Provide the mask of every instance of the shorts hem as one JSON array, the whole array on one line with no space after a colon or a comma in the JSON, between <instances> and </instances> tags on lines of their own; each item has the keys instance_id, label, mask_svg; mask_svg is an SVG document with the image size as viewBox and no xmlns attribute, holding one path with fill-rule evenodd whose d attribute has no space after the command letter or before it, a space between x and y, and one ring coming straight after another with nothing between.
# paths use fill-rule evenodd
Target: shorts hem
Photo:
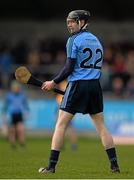
<instances>
[{"instance_id":1,"label":"shorts hem","mask_svg":"<svg viewBox=\"0 0 134 180\"><path fill-rule=\"evenodd\" d=\"M62 110L72 114L75 115L77 113L75 111L65 108L59 108Z\"/></svg>"}]
</instances>

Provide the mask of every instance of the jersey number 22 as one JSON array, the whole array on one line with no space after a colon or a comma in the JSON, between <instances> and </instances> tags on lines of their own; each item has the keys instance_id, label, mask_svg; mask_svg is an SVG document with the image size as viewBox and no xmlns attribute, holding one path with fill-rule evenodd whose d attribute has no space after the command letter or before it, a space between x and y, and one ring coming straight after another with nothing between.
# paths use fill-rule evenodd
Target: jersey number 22
<instances>
[{"instance_id":1,"label":"jersey number 22","mask_svg":"<svg viewBox=\"0 0 134 180\"><path fill-rule=\"evenodd\" d=\"M94 64L87 65L86 63L92 58L93 53L91 49L89 48L85 48L83 51L83 53L89 52L89 56L80 63L80 67L83 68L88 68L101 69L101 66L98 66L97 64L102 61L102 50L98 48L96 49L95 53L98 54L99 52L100 56L97 60L96 60Z\"/></svg>"}]
</instances>

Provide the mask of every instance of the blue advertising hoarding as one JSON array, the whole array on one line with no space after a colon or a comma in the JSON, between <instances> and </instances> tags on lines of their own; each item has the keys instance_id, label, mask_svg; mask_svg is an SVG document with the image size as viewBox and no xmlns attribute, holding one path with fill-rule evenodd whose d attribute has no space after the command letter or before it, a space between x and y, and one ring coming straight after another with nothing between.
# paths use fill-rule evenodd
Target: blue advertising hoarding
<instances>
[{"instance_id":1,"label":"blue advertising hoarding","mask_svg":"<svg viewBox=\"0 0 134 180\"><path fill-rule=\"evenodd\" d=\"M121 136L134 136L134 102L130 101L104 101L104 116L107 127L112 134L114 135ZM58 106L55 100L55 99L48 100L44 99L45 100L29 100L30 110L30 112L25 122L26 126L27 129L36 130L52 130L54 129L57 113ZM72 122L73 122L73 126L79 131L95 131L95 129L89 115L76 114ZM0 102L0 109L1 111L2 107L3 102L1 100ZM1 115L0 124L0 128L2 125L2 117Z\"/></svg>"}]
</instances>

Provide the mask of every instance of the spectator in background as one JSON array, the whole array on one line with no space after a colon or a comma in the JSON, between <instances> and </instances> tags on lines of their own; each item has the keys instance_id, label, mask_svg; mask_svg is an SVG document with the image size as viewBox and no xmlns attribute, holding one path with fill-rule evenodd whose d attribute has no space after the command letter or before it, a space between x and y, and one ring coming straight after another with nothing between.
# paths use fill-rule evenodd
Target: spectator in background
<instances>
[{"instance_id":1,"label":"spectator in background","mask_svg":"<svg viewBox=\"0 0 134 180\"><path fill-rule=\"evenodd\" d=\"M52 53L48 51L44 51L40 52L40 61L42 65L45 65L48 64L46 65L54 63L53 60Z\"/></svg>"},{"instance_id":2,"label":"spectator in background","mask_svg":"<svg viewBox=\"0 0 134 180\"><path fill-rule=\"evenodd\" d=\"M126 92L125 95L126 93L126 98L134 98L134 77L130 78L130 79L127 84L126 88Z\"/></svg>"},{"instance_id":3,"label":"spectator in background","mask_svg":"<svg viewBox=\"0 0 134 180\"><path fill-rule=\"evenodd\" d=\"M30 51L27 57L26 63L34 68L37 68L39 66L40 62L39 55L37 51L33 49L33 50Z\"/></svg>"},{"instance_id":4,"label":"spectator in background","mask_svg":"<svg viewBox=\"0 0 134 180\"><path fill-rule=\"evenodd\" d=\"M39 68L40 64L40 59L38 51L36 49L32 49L29 53L27 57L26 62L29 67L34 75L37 77L39 76L39 72L40 66Z\"/></svg>"},{"instance_id":5,"label":"spectator in background","mask_svg":"<svg viewBox=\"0 0 134 180\"><path fill-rule=\"evenodd\" d=\"M128 80L129 80L129 75L126 71L125 62L125 55L124 57L123 53L119 52L118 51L115 55L113 62L112 70L113 72L113 76L120 77L123 81L124 85L126 85Z\"/></svg>"},{"instance_id":6,"label":"spectator in background","mask_svg":"<svg viewBox=\"0 0 134 180\"><path fill-rule=\"evenodd\" d=\"M125 72L125 63L124 65L125 60L123 54L121 52L117 52L115 55L114 60L113 58L113 62L112 69L115 74L121 74Z\"/></svg>"},{"instance_id":7,"label":"spectator in background","mask_svg":"<svg viewBox=\"0 0 134 180\"><path fill-rule=\"evenodd\" d=\"M120 99L124 98L124 83L121 77L117 76L115 76L112 80L112 91L114 95L114 97Z\"/></svg>"},{"instance_id":8,"label":"spectator in background","mask_svg":"<svg viewBox=\"0 0 134 180\"><path fill-rule=\"evenodd\" d=\"M104 58L104 62L110 66L113 64L113 60L114 52L111 46L110 48L110 45L106 45L104 53L104 57L103 55Z\"/></svg>"},{"instance_id":9,"label":"spectator in background","mask_svg":"<svg viewBox=\"0 0 134 180\"><path fill-rule=\"evenodd\" d=\"M134 77L134 50L130 50L130 52L129 50L126 56L126 59L125 64L126 72L131 76L129 77Z\"/></svg>"},{"instance_id":10,"label":"spectator in background","mask_svg":"<svg viewBox=\"0 0 134 180\"><path fill-rule=\"evenodd\" d=\"M4 123L6 123L8 127L8 134L9 142L11 143L11 147L14 148L16 148L17 139L21 147L24 147L25 145L25 137L24 120L24 113L28 113L29 109L29 108L26 95L24 93L21 88L21 86L18 82L14 81L11 84L11 91L10 91L6 94L5 101L3 109L4 119Z\"/></svg>"},{"instance_id":11,"label":"spectator in background","mask_svg":"<svg viewBox=\"0 0 134 180\"><path fill-rule=\"evenodd\" d=\"M10 55L10 51L8 47L7 46L3 46L0 50L0 70L1 84L1 88L5 88L4 89L8 87L9 86L9 82L11 79L12 66L14 62L14 60L11 54Z\"/></svg>"},{"instance_id":12,"label":"spectator in background","mask_svg":"<svg viewBox=\"0 0 134 180\"><path fill-rule=\"evenodd\" d=\"M29 52L29 46L27 42L28 41L22 40L18 41L18 42L12 49L12 54L14 57L16 65L17 64L25 64L26 62L27 56Z\"/></svg>"},{"instance_id":13,"label":"spectator in background","mask_svg":"<svg viewBox=\"0 0 134 180\"><path fill-rule=\"evenodd\" d=\"M56 58L55 59L57 64L64 64L66 59L66 55L64 51L63 50L59 50L56 55Z\"/></svg>"}]
</instances>

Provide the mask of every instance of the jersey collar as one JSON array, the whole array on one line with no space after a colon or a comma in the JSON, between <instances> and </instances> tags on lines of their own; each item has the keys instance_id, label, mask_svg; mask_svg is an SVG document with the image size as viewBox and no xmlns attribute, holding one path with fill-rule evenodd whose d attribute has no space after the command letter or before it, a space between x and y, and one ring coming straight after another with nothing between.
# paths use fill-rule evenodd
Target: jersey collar
<instances>
[{"instance_id":1,"label":"jersey collar","mask_svg":"<svg viewBox=\"0 0 134 180\"><path fill-rule=\"evenodd\" d=\"M76 35L83 32L88 32L88 30L87 29L83 29L77 32L72 33L71 36Z\"/></svg>"}]
</instances>

